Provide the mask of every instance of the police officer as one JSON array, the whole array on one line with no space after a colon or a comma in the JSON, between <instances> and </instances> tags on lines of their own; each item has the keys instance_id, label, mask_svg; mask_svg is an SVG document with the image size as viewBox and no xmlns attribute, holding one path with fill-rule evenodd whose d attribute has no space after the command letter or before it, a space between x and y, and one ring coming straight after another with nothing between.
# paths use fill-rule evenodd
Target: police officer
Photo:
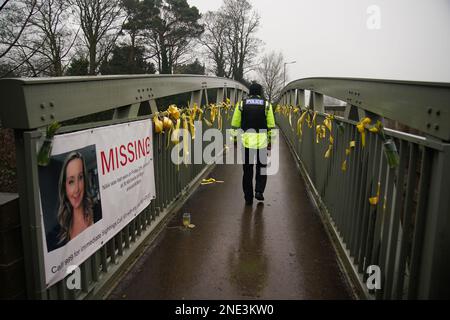
<instances>
[{"instance_id":1,"label":"police officer","mask_svg":"<svg viewBox=\"0 0 450 320\"><path fill-rule=\"evenodd\" d=\"M267 174L261 170L267 168L267 154L271 147L272 134L271 130L275 128L275 123L273 109L270 103L264 99L262 86L254 81L249 88L249 97L238 103L235 110L232 121L232 128L236 130L240 128L243 132L242 137L242 144L244 148L243 157L244 163L243 168L244 172L243 177L243 188L246 205L253 205L253 197L260 201L264 201L264 193L267 181ZM253 190L254 169L256 163L256 177L255 194Z\"/></svg>"}]
</instances>

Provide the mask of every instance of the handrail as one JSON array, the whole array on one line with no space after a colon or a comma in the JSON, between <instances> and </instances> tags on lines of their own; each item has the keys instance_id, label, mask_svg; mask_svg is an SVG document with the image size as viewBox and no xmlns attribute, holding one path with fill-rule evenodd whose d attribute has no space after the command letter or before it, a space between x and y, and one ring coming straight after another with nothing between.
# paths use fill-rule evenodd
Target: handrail
<instances>
[{"instance_id":1,"label":"handrail","mask_svg":"<svg viewBox=\"0 0 450 320\"><path fill-rule=\"evenodd\" d=\"M441 83L387 80L377 79L339 78L307 78L293 81L283 89L282 96L286 96L289 92L297 89L302 90L308 90L345 101L349 104L376 114L402 123L410 127L421 131L426 134L450 142L450 83Z\"/></svg>"},{"instance_id":2,"label":"handrail","mask_svg":"<svg viewBox=\"0 0 450 320\"><path fill-rule=\"evenodd\" d=\"M160 98L179 94L203 90L225 88L233 90L247 91L246 87L235 81L229 79L205 76L185 75L137 75L131 76L63 77L59 78L25 78L0 80L0 117L3 127L18 129L34 129L45 126L56 120L64 121L100 112L146 102Z\"/></svg>"},{"instance_id":3,"label":"handrail","mask_svg":"<svg viewBox=\"0 0 450 320\"><path fill-rule=\"evenodd\" d=\"M275 115L277 123L286 139L325 224L341 258L343 265L361 297L381 299L442 299L450 296L448 271L450 262L447 254L450 250L450 237L446 231L450 226L448 216L450 202L447 194L450 187L450 173L448 169L450 162L450 124L449 120L450 84L360 79L311 78L294 81L284 89L280 102L285 107L279 108ZM426 132L423 137L385 128L383 135L371 130L364 134L358 126L360 119L367 116L374 120L383 116ZM345 118L327 114L323 104L323 95L348 101ZM312 108L313 120L305 118L304 107ZM374 268L379 276L378 285L371 282ZM304 90L311 90L311 100L306 104ZM324 136L320 133L321 127L326 127ZM397 160L391 161L394 153ZM301 118L310 120L303 123Z\"/></svg>"},{"instance_id":4,"label":"handrail","mask_svg":"<svg viewBox=\"0 0 450 320\"><path fill-rule=\"evenodd\" d=\"M120 270L126 266L135 255L135 251L146 242L151 234L199 184L199 180L213 167L209 164L178 166L171 162L171 149L167 147L166 142L171 133L167 132L160 134L153 132L153 140L156 199L129 224L80 266L82 281L82 291L69 290L61 281L47 289L45 281L42 230L42 221L38 167L37 162L38 143L43 141L43 128L55 121L65 126L58 130L58 134L150 118L152 114L162 110L166 105L158 107L156 99L170 97L165 103L176 101L175 96L190 93L190 105L196 104L202 108L204 100L208 103L208 92L212 89L214 95L218 93L214 102L221 104L229 98L232 104L241 98L249 89L234 80L213 77L189 75L139 75L134 76L63 77L59 78L25 78L0 80L0 117L3 128L14 128L17 165L17 177L20 200L20 213L27 292L27 298L38 299L74 298L79 299L102 294ZM115 114L104 121L86 123L89 119L80 124L69 124L63 122L110 110L114 110ZM220 130L224 131L230 127L226 123ZM218 121L213 123L214 128L220 128ZM192 150L191 156L195 156L197 150ZM224 114L226 110L218 110Z\"/></svg>"}]
</instances>

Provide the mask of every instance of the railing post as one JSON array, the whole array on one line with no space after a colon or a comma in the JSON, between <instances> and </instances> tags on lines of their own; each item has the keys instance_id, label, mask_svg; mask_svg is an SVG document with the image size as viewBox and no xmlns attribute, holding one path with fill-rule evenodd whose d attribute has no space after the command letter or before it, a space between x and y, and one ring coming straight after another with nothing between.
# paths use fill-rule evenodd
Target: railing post
<instances>
[{"instance_id":1,"label":"railing post","mask_svg":"<svg viewBox=\"0 0 450 320\"><path fill-rule=\"evenodd\" d=\"M301 107L299 108L304 108L305 106L305 90L301 89L298 89L296 95L296 106Z\"/></svg>"},{"instance_id":2,"label":"railing post","mask_svg":"<svg viewBox=\"0 0 450 320\"><path fill-rule=\"evenodd\" d=\"M15 135L18 186L20 199L20 212L24 253L27 293L28 299L47 299L46 290L44 268L44 264L42 230L43 229L40 210L39 183L37 160L37 148L36 143L42 134L37 131L28 132L16 130Z\"/></svg>"},{"instance_id":3,"label":"railing post","mask_svg":"<svg viewBox=\"0 0 450 320\"><path fill-rule=\"evenodd\" d=\"M197 104L197 106L201 107L202 97L203 90L197 90L199 91L194 91L191 93L191 97L190 104L192 106L195 104Z\"/></svg>"},{"instance_id":4,"label":"railing post","mask_svg":"<svg viewBox=\"0 0 450 320\"><path fill-rule=\"evenodd\" d=\"M236 89L232 88L227 89L229 90L230 99L231 105L235 105L237 103L236 98Z\"/></svg>"},{"instance_id":5,"label":"railing post","mask_svg":"<svg viewBox=\"0 0 450 320\"><path fill-rule=\"evenodd\" d=\"M344 118L350 120L355 121L359 121L360 119L358 111L358 107L355 106L349 103L348 102L345 109L345 113Z\"/></svg>"},{"instance_id":6,"label":"railing post","mask_svg":"<svg viewBox=\"0 0 450 320\"><path fill-rule=\"evenodd\" d=\"M224 100L225 93L225 89L223 88L219 88L221 89L217 89L217 94L216 103L217 105L221 104Z\"/></svg>"},{"instance_id":7,"label":"railing post","mask_svg":"<svg viewBox=\"0 0 450 320\"><path fill-rule=\"evenodd\" d=\"M290 91L287 91L285 95L286 99L286 105L290 106L291 105L290 96Z\"/></svg>"},{"instance_id":8,"label":"railing post","mask_svg":"<svg viewBox=\"0 0 450 320\"><path fill-rule=\"evenodd\" d=\"M313 109L315 111L323 113L325 112L324 105L324 99L322 94L311 91L311 96L310 98L311 102L311 106Z\"/></svg>"},{"instance_id":9,"label":"railing post","mask_svg":"<svg viewBox=\"0 0 450 320\"><path fill-rule=\"evenodd\" d=\"M291 90L289 95L290 99L290 105L291 105L295 106L296 104L296 100L295 102L296 96L296 90L294 89L292 90Z\"/></svg>"},{"instance_id":10,"label":"railing post","mask_svg":"<svg viewBox=\"0 0 450 320\"><path fill-rule=\"evenodd\" d=\"M208 107L209 103L208 91L206 87L202 90L204 91L205 102ZM200 100L200 104L201 104L202 100ZM201 105L199 105L200 106L201 108Z\"/></svg>"},{"instance_id":11,"label":"railing post","mask_svg":"<svg viewBox=\"0 0 450 320\"><path fill-rule=\"evenodd\" d=\"M237 90L237 102L241 101L243 98L243 91L241 90Z\"/></svg>"},{"instance_id":12,"label":"railing post","mask_svg":"<svg viewBox=\"0 0 450 320\"><path fill-rule=\"evenodd\" d=\"M157 100L152 99L149 101L151 113L154 114L158 113L158 107L156 101Z\"/></svg>"},{"instance_id":13,"label":"railing post","mask_svg":"<svg viewBox=\"0 0 450 320\"><path fill-rule=\"evenodd\" d=\"M139 111L141 103L137 103L139 104L135 104L115 109L113 120L118 119L125 119L134 118L138 116Z\"/></svg>"},{"instance_id":14,"label":"railing post","mask_svg":"<svg viewBox=\"0 0 450 320\"><path fill-rule=\"evenodd\" d=\"M437 151L431 165L431 175L429 195L424 234L424 239L419 277L417 299L440 299L450 297L450 236L449 230L450 226L450 198L447 196L450 189L450 144L444 144L442 151Z\"/></svg>"}]
</instances>

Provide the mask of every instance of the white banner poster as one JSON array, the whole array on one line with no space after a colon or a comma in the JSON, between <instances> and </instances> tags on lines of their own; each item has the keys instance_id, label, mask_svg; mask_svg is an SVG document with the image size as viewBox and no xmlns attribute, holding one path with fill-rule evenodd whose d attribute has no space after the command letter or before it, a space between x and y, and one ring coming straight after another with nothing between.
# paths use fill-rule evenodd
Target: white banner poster
<instances>
[{"instance_id":1,"label":"white banner poster","mask_svg":"<svg viewBox=\"0 0 450 320\"><path fill-rule=\"evenodd\" d=\"M146 120L55 136L50 163L47 167L39 167L39 179L43 233L45 273L47 288L61 280L98 250L146 208L155 197L155 184L153 160L152 120Z\"/></svg>"}]
</instances>

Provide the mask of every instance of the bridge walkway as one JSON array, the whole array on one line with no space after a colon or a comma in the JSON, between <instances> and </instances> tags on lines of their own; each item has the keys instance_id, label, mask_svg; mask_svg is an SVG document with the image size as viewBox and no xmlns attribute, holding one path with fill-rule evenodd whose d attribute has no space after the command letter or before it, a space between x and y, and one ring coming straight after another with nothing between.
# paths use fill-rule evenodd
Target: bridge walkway
<instances>
[{"instance_id":1,"label":"bridge walkway","mask_svg":"<svg viewBox=\"0 0 450 320\"><path fill-rule=\"evenodd\" d=\"M245 206L241 189L242 170L240 165L218 165L210 176L225 183L200 186L162 232L153 246L146 251L110 294L109 299L197 300L214 299L276 299L296 300L305 299L353 299L344 276L338 265L336 254L311 200L286 143L281 138L280 147L280 169L277 175L269 177L264 203L254 203L252 207ZM191 212L191 222L197 226L193 229L186 229L181 226L183 212Z\"/></svg>"}]
</instances>

